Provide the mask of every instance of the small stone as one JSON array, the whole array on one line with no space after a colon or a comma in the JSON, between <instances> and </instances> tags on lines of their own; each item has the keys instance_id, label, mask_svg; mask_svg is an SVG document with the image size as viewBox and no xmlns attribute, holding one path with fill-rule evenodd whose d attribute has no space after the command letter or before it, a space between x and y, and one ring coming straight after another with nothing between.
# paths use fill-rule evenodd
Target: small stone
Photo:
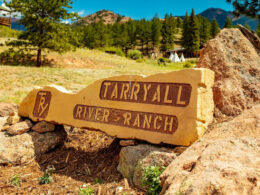
<instances>
[{"instance_id":1,"label":"small stone","mask_svg":"<svg viewBox=\"0 0 260 195\"><path fill-rule=\"evenodd\" d=\"M13 125L19 122L21 122L21 117L19 116L17 112L15 112L15 113L7 118L7 122L9 125Z\"/></svg>"},{"instance_id":2,"label":"small stone","mask_svg":"<svg viewBox=\"0 0 260 195\"><path fill-rule=\"evenodd\" d=\"M7 130L10 126L8 125L3 126L0 130L0 132L3 132Z\"/></svg>"},{"instance_id":3,"label":"small stone","mask_svg":"<svg viewBox=\"0 0 260 195\"><path fill-rule=\"evenodd\" d=\"M0 102L0 116L5 117L5 116L9 116L14 113L17 112L18 112L18 105L9 103Z\"/></svg>"},{"instance_id":4,"label":"small stone","mask_svg":"<svg viewBox=\"0 0 260 195\"><path fill-rule=\"evenodd\" d=\"M0 117L0 130L6 125L7 121L7 118L9 117Z\"/></svg>"},{"instance_id":5,"label":"small stone","mask_svg":"<svg viewBox=\"0 0 260 195\"><path fill-rule=\"evenodd\" d=\"M20 135L25 133L30 130L31 127L33 126L30 120L25 120L25 121L17 123L11 126L7 129L7 133L11 135Z\"/></svg>"},{"instance_id":6,"label":"small stone","mask_svg":"<svg viewBox=\"0 0 260 195\"><path fill-rule=\"evenodd\" d=\"M136 141L134 140L121 140L120 142L120 146L122 146L123 147L136 145Z\"/></svg>"},{"instance_id":7,"label":"small stone","mask_svg":"<svg viewBox=\"0 0 260 195\"><path fill-rule=\"evenodd\" d=\"M55 130L55 125L51 123L44 121L40 122L39 122L32 127L32 130L37 132L40 133L50 132Z\"/></svg>"}]
</instances>

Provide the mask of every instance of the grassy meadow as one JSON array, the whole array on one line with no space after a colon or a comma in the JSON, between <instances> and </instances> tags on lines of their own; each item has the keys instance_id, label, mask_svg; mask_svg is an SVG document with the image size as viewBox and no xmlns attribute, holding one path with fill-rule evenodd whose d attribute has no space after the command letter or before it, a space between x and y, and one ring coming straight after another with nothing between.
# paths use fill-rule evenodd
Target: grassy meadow
<instances>
[{"instance_id":1,"label":"grassy meadow","mask_svg":"<svg viewBox=\"0 0 260 195\"><path fill-rule=\"evenodd\" d=\"M77 92L89 84L99 79L113 76L134 74L141 75L150 75L163 72L167 72L184 68L184 63L169 63L165 66L157 64L157 61L148 59L141 63L135 61L124 57L108 54L98 50L80 49L75 50L61 55L53 52L47 54L48 59L52 60L52 65L39 68L32 66L23 66L19 65L15 66L4 65L0 63L0 102L5 102L20 103L27 94L36 86L44 86L53 84L65 87L67 89L73 92ZM0 53L8 48L3 45L0 49ZM5 42L2 38L0 41Z\"/></svg>"}]
</instances>

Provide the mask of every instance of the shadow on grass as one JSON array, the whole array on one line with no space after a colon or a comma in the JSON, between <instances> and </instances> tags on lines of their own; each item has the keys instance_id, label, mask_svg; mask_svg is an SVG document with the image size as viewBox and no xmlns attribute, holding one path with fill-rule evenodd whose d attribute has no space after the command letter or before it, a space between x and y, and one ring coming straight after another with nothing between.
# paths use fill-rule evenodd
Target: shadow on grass
<instances>
[{"instance_id":1,"label":"shadow on grass","mask_svg":"<svg viewBox=\"0 0 260 195\"><path fill-rule=\"evenodd\" d=\"M1 57L0 55L0 63L1 65L16 66L21 66L36 67L36 58L37 57L28 55L29 56L15 57L10 58L8 57ZM43 56L42 63L41 67L44 66L52 67L54 64L54 60L50 60Z\"/></svg>"}]
</instances>

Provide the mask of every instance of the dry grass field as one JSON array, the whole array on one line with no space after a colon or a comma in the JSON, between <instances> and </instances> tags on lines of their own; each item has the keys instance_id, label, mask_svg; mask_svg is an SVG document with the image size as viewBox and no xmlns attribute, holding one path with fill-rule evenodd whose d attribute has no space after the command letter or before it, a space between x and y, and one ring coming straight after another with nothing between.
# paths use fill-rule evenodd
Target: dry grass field
<instances>
[{"instance_id":1,"label":"dry grass field","mask_svg":"<svg viewBox=\"0 0 260 195\"><path fill-rule=\"evenodd\" d=\"M51 66L45 66L38 68L31 66L20 66L22 65L12 66L4 65L0 63L0 102L5 102L20 103L22 100L34 87L50 85L54 84L62 86L73 92L77 92L89 84L99 79L119 75L131 75L135 74L140 75L150 75L163 72L167 72L180 69L183 69L184 63L170 63L165 66L159 66L156 61L147 59L144 63L137 63L136 61L114 55L107 54L98 50L78 49L78 50L61 55L56 53L48 53L48 59L52 61ZM0 52L7 49L7 47L0 47Z\"/></svg>"}]
</instances>

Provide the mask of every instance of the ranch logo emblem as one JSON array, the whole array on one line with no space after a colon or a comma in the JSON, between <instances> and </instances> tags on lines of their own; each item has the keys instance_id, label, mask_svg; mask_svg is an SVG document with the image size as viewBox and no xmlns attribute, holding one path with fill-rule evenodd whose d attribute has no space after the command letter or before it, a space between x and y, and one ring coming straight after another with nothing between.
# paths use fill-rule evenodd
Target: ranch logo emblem
<instances>
[{"instance_id":1,"label":"ranch logo emblem","mask_svg":"<svg viewBox=\"0 0 260 195\"><path fill-rule=\"evenodd\" d=\"M34 116L40 118L45 118L47 117L50 105L51 97L51 93L48 91L39 91L37 94L36 100L33 113Z\"/></svg>"}]
</instances>

